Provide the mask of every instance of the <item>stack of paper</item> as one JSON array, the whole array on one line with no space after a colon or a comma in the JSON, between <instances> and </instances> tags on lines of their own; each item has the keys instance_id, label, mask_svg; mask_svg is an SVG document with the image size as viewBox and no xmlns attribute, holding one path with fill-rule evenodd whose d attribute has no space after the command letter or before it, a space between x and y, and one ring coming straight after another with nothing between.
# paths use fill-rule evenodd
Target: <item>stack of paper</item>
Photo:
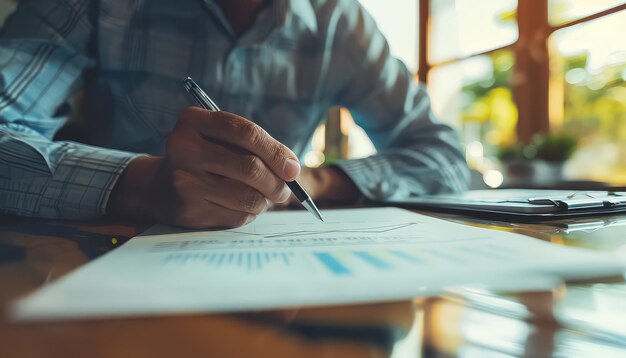
<instances>
[{"instance_id":1,"label":"stack of paper","mask_svg":"<svg viewBox=\"0 0 626 358\"><path fill-rule=\"evenodd\" d=\"M308 305L351 303L405 299L440 293L449 288L471 285L494 289L517 290L529 288L532 282L558 279L587 278L620 274L626 270L625 263L612 255L558 246L516 234L465 226L393 208L324 211L327 222L321 224L307 212L277 212L266 214L244 227L227 231L173 232L169 228L156 227L61 279L26 297L14 305L13 316L19 320L36 320L194 312L240 311Z\"/></svg>"}]
</instances>

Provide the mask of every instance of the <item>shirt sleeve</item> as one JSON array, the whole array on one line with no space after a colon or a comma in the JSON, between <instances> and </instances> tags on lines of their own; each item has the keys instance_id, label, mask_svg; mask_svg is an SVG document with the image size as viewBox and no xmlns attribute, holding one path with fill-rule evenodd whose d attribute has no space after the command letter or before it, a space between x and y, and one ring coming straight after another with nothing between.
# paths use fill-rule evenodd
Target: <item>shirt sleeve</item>
<instances>
[{"instance_id":1,"label":"shirt sleeve","mask_svg":"<svg viewBox=\"0 0 626 358\"><path fill-rule=\"evenodd\" d=\"M387 42L371 17L355 1L352 6L339 21L337 27L343 35L337 34L338 42L334 44L336 54L331 77L342 81L333 81L339 85L335 90L335 102L350 109L356 123L364 129L377 149L377 154L367 158L341 161L336 164L348 175L367 198L374 200L401 200L415 195L462 191L468 187L469 173L457 134L448 126L441 123L432 112L429 98L423 86L419 84L401 61L391 56Z\"/></svg>"},{"instance_id":2,"label":"shirt sleeve","mask_svg":"<svg viewBox=\"0 0 626 358\"><path fill-rule=\"evenodd\" d=\"M80 219L93 218L104 214L109 195L124 167L137 155L130 153L93 147L73 142L53 142L52 138L67 118L55 115L56 111L80 85L81 72L93 63L87 52L92 29L88 14L91 2L76 0L26 0L21 2L16 12L9 17L0 35L0 211L4 213L47 218Z\"/></svg>"}]
</instances>

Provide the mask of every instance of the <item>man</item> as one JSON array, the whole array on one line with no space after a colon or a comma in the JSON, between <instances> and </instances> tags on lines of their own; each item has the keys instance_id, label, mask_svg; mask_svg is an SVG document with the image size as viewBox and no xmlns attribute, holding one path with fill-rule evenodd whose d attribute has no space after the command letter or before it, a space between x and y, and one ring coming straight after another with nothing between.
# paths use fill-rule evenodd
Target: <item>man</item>
<instances>
[{"instance_id":1,"label":"man","mask_svg":"<svg viewBox=\"0 0 626 358\"><path fill-rule=\"evenodd\" d=\"M232 227L246 224L274 204L288 201L290 193L284 182L297 178L315 200L351 202L362 196L375 200L465 189L468 175L455 133L433 117L427 96L401 62L390 56L387 43L370 16L353 0L128 0L23 0L16 12L7 20L0 37L0 210L5 213L48 218L85 219L107 214L145 219L190 227ZM379 153L369 158L342 161L333 166L314 169L301 168L297 158L330 106L346 105L371 138ZM83 89L86 120L90 121L90 145L51 140L66 119L63 105L78 89ZM194 107L181 86L181 79L191 75L225 112L210 112Z\"/></svg>"}]
</instances>

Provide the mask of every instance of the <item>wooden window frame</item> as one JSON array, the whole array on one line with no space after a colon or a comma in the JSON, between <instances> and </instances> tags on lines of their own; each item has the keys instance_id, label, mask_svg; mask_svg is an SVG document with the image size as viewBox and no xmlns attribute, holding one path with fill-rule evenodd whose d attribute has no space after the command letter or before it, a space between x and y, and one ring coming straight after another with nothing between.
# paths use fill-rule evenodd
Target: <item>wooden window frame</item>
<instances>
[{"instance_id":1,"label":"wooden window frame","mask_svg":"<svg viewBox=\"0 0 626 358\"><path fill-rule=\"evenodd\" d=\"M626 4L619 5L585 17L555 26L549 23L548 12L548 0L518 0L517 17L519 36L515 42L509 45L483 52L461 57L457 57L435 63L429 61L429 46L431 27L431 1L437 0L418 0L419 38L418 51L418 80L428 83L430 72L433 68L462 61L474 57L488 54L504 49L510 49L514 52L515 60L513 79L511 86L515 102L518 108L519 116L517 127L517 136L519 140L526 142L534 135L538 133L546 133L550 130L549 101L550 61L548 48L550 36L556 31L584 23L613 14L626 9Z\"/></svg>"}]
</instances>

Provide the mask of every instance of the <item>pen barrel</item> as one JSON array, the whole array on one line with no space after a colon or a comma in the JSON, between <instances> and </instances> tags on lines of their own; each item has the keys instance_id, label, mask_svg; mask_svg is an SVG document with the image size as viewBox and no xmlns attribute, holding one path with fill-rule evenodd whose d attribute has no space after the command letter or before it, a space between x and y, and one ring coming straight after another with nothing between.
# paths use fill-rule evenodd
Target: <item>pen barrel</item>
<instances>
[{"instance_id":1,"label":"pen barrel","mask_svg":"<svg viewBox=\"0 0 626 358\"><path fill-rule=\"evenodd\" d=\"M310 198L309 197L309 196L303 188L295 181L290 181L292 182L286 182L287 185L291 190L299 201L302 202Z\"/></svg>"}]
</instances>

